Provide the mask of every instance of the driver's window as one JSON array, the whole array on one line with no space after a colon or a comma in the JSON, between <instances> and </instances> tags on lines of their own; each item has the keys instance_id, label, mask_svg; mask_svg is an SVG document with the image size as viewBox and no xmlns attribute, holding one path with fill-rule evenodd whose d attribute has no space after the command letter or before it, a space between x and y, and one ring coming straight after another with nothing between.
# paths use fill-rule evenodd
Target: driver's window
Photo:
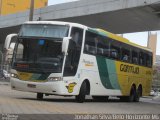
<instances>
[{"instance_id":1,"label":"driver's window","mask_svg":"<svg viewBox=\"0 0 160 120\"><path fill-rule=\"evenodd\" d=\"M82 43L83 35L83 29L78 28L74 27L73 26L71 33L71 40L69 41L68 54L66 60L64 74L64 76L74 76L76 74L77 70L80 57Z\"/></svg>"}]
</instances>

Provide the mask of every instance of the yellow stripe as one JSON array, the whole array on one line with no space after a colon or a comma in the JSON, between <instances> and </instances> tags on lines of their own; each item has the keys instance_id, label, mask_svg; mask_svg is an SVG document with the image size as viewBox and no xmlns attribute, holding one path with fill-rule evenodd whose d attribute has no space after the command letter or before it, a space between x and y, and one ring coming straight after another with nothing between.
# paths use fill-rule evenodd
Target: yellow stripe
<instances>
[{"instance_id":1,"label":"yellow stripe","mask_svg":"<svg viewBox=\"0 0 160 120\"><path fill-rule=\"evenodd\" d=\"M91 64L85 64L86 67L90 67L94 65Z\"/></svg>"}]
</instances>

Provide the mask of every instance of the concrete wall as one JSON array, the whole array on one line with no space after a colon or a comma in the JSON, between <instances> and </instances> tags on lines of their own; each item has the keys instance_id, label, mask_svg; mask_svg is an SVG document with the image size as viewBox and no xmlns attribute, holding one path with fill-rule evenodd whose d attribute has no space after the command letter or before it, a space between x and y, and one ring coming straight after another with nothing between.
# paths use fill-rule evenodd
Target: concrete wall
<instances>
[{"instance_id":1,"label":"concrete wall","mask_svg":"<svg viewBox=\"0 0 160 120\"><path fill-rule=\"evenodd\" d=\"M91 27L104 29L114 33L123 33L132 32L147 31L156 30L160 29L160 16L156 13L158 9L156 8L160 8L160 4L159 0L82 0L74 2L73 2L55 5L50 6L43 8L35 10L34 15L34 20L38 20L40 16L42 20L56 20L72 22L80 23ZM21 24L29 20L29 11L25 11L27 12L23 12L15 14L4 16L0 16L0 43L2 43L3 45L6 36L11 33L17 33L19 30Z\"/></svg>"},{"instance_id":2,"label":"concrete wall","mask_svg":"<svg viewBox=\"0 0 160 120\"><path fill-rule=\"evenodd\" d=\"M35 10L34 16L34 20L36 20L40 17L44 20L49 20L66 18L84 16L89 15L102 13L107 12L120 10L124 9L137 7L149 5L155 3L159 1L160 0L82 0L74 2L73 2L56 5L50 6L43 8ZM6 16L1 16L0 19L0 28L8 27L13 26L19 25L26 21L28 21L29 11L28 11L20 13Z\"/></svg>"}]
</instances>

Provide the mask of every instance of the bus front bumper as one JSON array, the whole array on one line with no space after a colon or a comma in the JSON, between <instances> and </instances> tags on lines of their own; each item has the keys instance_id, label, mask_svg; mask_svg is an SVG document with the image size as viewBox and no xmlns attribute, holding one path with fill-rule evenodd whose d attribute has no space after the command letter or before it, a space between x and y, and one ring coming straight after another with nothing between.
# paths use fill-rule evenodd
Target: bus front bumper
<instances>
[{"instance_id":1,"label":"bus front bumper","mask_svg":"<svg viewBox=\"0 0 160 120\"><path fill-rule=\"evenodd\" d=\"M11 78L11 88L14 90L24 91L27 92L42 93L46 94L61 95L70 95L72 94L68 93L66 86L66 84L64 82L64 81L47 82L39 82L23 81L15 78Z\"/></svg>"}]
</instances>

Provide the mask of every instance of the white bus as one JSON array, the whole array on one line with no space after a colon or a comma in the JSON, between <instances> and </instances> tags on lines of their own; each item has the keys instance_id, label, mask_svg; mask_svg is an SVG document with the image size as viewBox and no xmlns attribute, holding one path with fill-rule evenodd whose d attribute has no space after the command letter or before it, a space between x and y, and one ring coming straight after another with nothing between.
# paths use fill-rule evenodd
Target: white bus
<instances>
[{"instance_id":1,"label":"white bus","mask_svg":"<svg viewBox=\"0 0 160 120\"><path fill-rule=\"evenodd\" d=\"M30 22L27 22L23 24L18 35L17 41L15 47L12 61L11 78L11 85L12 89L17 90L37 93L37 99L43 99L44 95L75 96L77 102L85 102L85 95L91 95L94 99L107 100L109 96L117 96L124 100L131 101L139 101L139 97L143 95L148 95L150 90L151 83L152 63L151 65L152 59L151 60L152 55L151 51L146 48L137 45L132 43L125 39L105 31L97 29L90 28L86 26L80 24L67 22L49 21L34 21ZM123 60L121 58L124 54L130 56L129 61ZM134 58L134 60L130 59L130 58ZM134 52L131 54L129 53Z\"/></svg>"}]
</instances>

